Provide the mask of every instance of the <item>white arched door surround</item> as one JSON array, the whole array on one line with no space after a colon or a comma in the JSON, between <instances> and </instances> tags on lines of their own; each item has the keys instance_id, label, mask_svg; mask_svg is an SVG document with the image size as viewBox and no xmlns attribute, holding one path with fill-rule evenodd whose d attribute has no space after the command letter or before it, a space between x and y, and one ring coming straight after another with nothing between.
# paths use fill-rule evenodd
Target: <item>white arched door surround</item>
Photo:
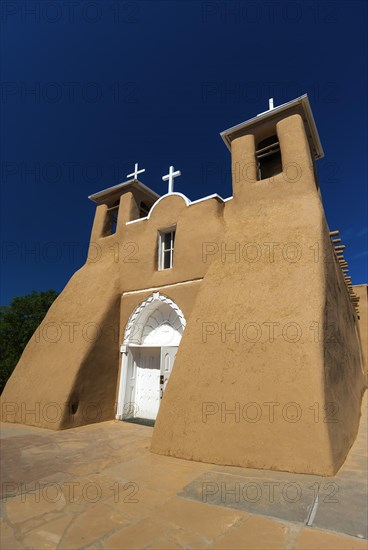
<instances>
[{"instance_id":1,"label":"white arched door surround","mask_svg":"<svg viewBox=\"0 0 368 550\"><path fill-rule=\"evenodd\" d=\"M124 339L121 349L122 356L118 397L117 418L122 419L135 417L154 420L157 415L160 403L174 364L176 354L186 323L183 313L173 301L156 291L135 309L129 319L125 330Z\"/></svg>"}]
</instances>

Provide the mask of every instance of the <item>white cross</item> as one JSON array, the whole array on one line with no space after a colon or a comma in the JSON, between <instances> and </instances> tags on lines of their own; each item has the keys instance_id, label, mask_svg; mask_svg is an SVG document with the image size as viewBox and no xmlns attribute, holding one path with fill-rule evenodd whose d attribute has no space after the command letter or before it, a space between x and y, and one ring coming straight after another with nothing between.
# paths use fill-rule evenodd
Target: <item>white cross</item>
<instances>
[{"instance_id":1,"label":"white cross","mask_svg":"<svg viewBox=\"0 0 368 550\"><path fill-rule=\"evenodd\" d=\"M274 105L274 100L273 98L269 98L269 107L267 111L262 112L257 115L258 116L262 115L267 113L275 108Z\"/></svg>"},{"instance_id":2,"label":"white cross","mask_svg":"<svg viewBox=\"0 0 368 550\"><path fill-rule=\"evenodd\" d=\"M128 178L133 177L136 181L137 179L138 174L145 172L145 169L138 170L138 163L135 163L135 168L133 173L127 175Z\"/></svg>"},{"instance_id":3,"label":"white cross","mask_svg":"<svg viewBox=\"0 0 368 550\"><path fill-rule=\"evenodd\" d=\"M169 194L173 192L174 182L174 178L180 176L181 174L180 170L174 171L174 166L170 166L169 169L169 173L166 175L162 177L163 182L168 180L168 192Z\"/></svg>"}]
</instances>

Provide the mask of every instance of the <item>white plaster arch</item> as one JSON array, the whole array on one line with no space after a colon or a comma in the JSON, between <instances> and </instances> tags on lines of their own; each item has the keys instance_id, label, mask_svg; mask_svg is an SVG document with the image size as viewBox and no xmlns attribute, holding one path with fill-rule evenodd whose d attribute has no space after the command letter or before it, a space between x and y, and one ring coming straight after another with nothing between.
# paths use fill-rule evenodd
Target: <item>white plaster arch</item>
<instances>
[{"instance_id":1,"label":"white plaster arch","mask_svg":"<svg viewBox=\"0 0 368 550\"><path fill-rule=\"evenodd\" d=\"M125 329L123 345L155 345L159 346L166 345L179 345L184 330L186 325L186 321L183 313L177 304L164 295L158 292L155 292L141 303L130 316Z\"/></svg>"},{"instance_id":2,"label":"white plaster arch","mask_svg":"<svg viewBox=\"0 0 368 550\"><path fill-rule=\"evenodd\" d=\"M123 344L120 349L122 355L119 381L118 400L116 418L121 419L140 415L144 418L152 419L156 417L161 399L171 373L174 363L176 354L186 325L186 321L183 313L176 303L158 291L154 291L150 296L139 304L130 316L125 329Z\"/></svg>"},{"instance_id":3,"label":"white plaster arch","mask_svg":"<svg viewBox=\"0 0 368 550\"><path fill-rule=\"evenodd\" d=\"M168 193L160 197L153 205L150 210L148 214L147 219L149 219L152 213L152 212L162 200L170 196L178 196L182 198L187 206L188 206L192 203L191 202L184 194L178 192L174 192L172 193Z\"/></svg>"},{"instance_id":4,"label":"white plaster arch","mask_svg":"<svg viewBox=\"0 0 368 550\"><path fill-rule=\"evenodd\" d=\"M170 195L176 195L182 197L185 202L186 206L190 206L202 202L213 199L216 199L223 203L233 199L233 196L224 199L216 193L193 201L187 198L184 194L177 192L170 193L172 194L167 193L161 197L154 203L146 217L140 218L126 222L126 225L128 225L146 221L150 218L152 211L159 202L163 199Z\"/></svg>"}]
</instances>

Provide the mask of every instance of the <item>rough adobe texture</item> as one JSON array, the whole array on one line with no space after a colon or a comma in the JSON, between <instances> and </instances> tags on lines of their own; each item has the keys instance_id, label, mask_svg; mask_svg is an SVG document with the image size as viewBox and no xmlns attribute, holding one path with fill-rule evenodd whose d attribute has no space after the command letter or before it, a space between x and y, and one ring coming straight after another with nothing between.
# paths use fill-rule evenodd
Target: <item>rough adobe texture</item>
<instances>
[{"instance_id":1,"label":"rough adobe texture","mask_svg":"<svg viewBox=\"0 0 368 550\"><path fill-rule=\"evenodd\" d=\"M127 292L156 287L179 306L186 318L187 324L169 383L162 401L153 436L152 452L206 462L330 475L340 467L356 436L364 378L361 365L357 321L332 250L320 195L316 183L303 123L299 115L292 115L277 123L277 133L282 155L283 171L269 180L255 181L255 141L252 135L241 136L232 142L233 198L225 203L216 198L188 206L182 196L174 194L157 201L148 219L125 225L138 215L139 196L133 191L121 195L117 232L106 237L108 202L97 206L91 241L91 253L87 262L73 277L51 308L41 326L29 343L4 391L2 412L4 420L58 429L114 418L120 358L119 349L129 315L152 291L123 295ZM174 268L166 271L157 271L157 230L177 225ZM204 262L203 247L210 242L210 251ZM179 282L189 282L184 286L168 286Z\"/></svg>"},{"instance_id":2,"label":"rough adobe texture","mask_svg":"<svg viewBox=\"0 0 368 550\"><path fill-rule=\"evenodd\" d=\"M309 151L301 118L297 114L277 123L277 133L281 147L283 168L292 162L298 166L299 172L295 182L288 181L285 172L269 180L255 182L252 174L237 167L254 162L254 141L248 136L237 138L232 145L233 174L243 174L250 179L233 180L235 200L226 204L224 242L232 249L237 241L256 244L247 252L257 258L258 246L262 253L256 262L228 255L224 263L220 257L215 258L205 276L180 346L172 376L160 408L153 435L152 450L162 454L213 463L331 475L341 466L355 438L358 426L364 381L356 329L356 317L333 254L320 196L316 188ZM300 258L286 261L280 249L288 243L296 243ZM329 341L330 323L335 323L339 340L333 346ZM271 248L264 243L281 243L275 248L274 262L266 250ZM262 334L243 332L250 322ZM265 323L276 323L274 338L266 328ZM224 334L221 325L232 331L239 324L240 333ZM209 328L215 334L205 336L202 326Z\"/></svg>"},{"instance_id":3,"label":"rough adobe texture","mask_svg":"<svg viewBox=\"0 0 368 550\"><path fill-rule=\"evenodd\" d=\"M362 351L363 358L363 362L367 371L368 371L368 287L365 283L360 285L354 285L354 290L359 298L359 329Z\"/></svg>"},{"instance_id":4,"label":"rough adobe texture","mask_svg":"<svg viewBox=\"0 0 368 550\"><path fill-rule=\"evenodd\" d=\"M126 323L133 310L151 293L123 296L124 292L163 285L162 292L180 304L184 314L188 319L201 280L210 263L202 262L202 242L216 240L221 224L223 204L216 198L188 207L182 197L177 195L167 196L155 206L149 219L136 224L124 225L137 210L135 197L130 192L121 196L117 232L105 237L107 204L97 206L92 234L89 258L86 263L72 278L50 309L42 323L26 347L16 368L5 388L2 397L2 417L4 421L23 423L57 430L114 418L116 411L116 396L120 363L119 343L122 343ZM157 230L177 223L176 262L173 270L157 271ZM194 281L184 286L165 289L165 285L170 285L179 281Z\"/></svg>"}]
</instances>

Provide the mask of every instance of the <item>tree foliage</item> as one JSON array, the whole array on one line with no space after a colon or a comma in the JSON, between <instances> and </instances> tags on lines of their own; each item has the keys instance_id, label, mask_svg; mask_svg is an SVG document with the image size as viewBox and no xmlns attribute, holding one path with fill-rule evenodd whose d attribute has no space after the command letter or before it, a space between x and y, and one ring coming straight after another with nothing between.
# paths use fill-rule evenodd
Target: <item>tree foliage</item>
<instances>
[{"instance_id":1,"label":"tree foliage","mask_svg":"<svg viewBox=\"0 0 368 550\"><path fill-rule=\"evenodd\" d=\"M57 296L57 292L53 290L49 290L44 292L38 292L34 291L30 294L20 297L15 297L8 306L2 306L0 312L1 349L0 354L0 391L2 391L7 381L14 369L26 345L44 318L49 308Z\"/></svg>"}]
</instances>

